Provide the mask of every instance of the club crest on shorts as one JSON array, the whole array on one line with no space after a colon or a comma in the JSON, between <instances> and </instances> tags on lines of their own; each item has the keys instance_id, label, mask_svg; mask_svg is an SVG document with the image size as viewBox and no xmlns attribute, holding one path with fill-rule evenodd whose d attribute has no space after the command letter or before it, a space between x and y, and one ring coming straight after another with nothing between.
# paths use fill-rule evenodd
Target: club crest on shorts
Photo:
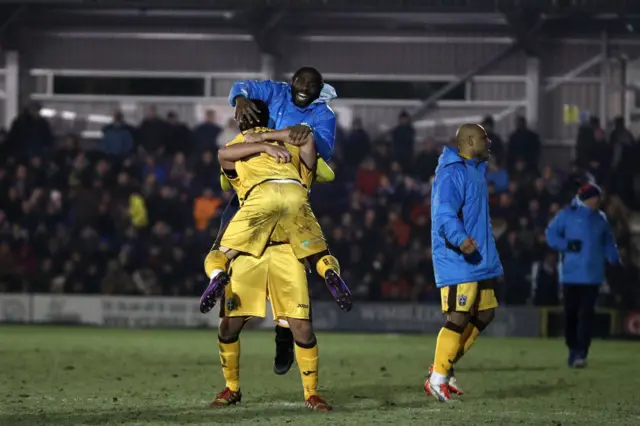
<instances>
[{"instance_id":1,"label":"club crest on shorts","mask_svg":"<svg viewBox=\"0 0 640 426\"><path fill-rule=\"evenodd\" d=\"M458 298L458 304L461 306L465 306L467 302L467 296L465 295L459 295Z\"/></svg>"},{"instance_id":2,"label":"club crest on shorts","mask_svg":"<svg viewBox=\"0 0 640 426\"><path fill-rule=\"evenodd\" d=\"M236 295L232 295L232 296L226 299L225 302L226 307L227 311L231 312L238 308L239 304L239 303L238 299Z\"/></svg>"}]
</instances>

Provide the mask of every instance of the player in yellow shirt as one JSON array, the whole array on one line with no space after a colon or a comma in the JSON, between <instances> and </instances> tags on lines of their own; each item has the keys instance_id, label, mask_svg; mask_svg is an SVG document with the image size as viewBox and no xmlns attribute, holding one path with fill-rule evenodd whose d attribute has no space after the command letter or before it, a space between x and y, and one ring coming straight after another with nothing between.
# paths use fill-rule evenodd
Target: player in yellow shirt
<instances>
[{"instance_id":1,"label":"player in yellow shirt","mask_svg":"<svg viewBox=\"0 0 640 426\"><path fill-rule=\"evenodd\" d=\"M234 186L242 207L229 223L220 243L220 248L210 252L205 261L207 272L212 280L201 298L200 309L204 314L212 309L225 286L229 281L228 268L229 260L242 253L257 257L261 257L276 228L284 234L298 260L308 260L323 278L341 308L347 311L351 309L351 293L340 276L339 263L330 253L320 226L312 211L308 201L308 190L303 181L311 181L316 165L316 154L312 135L308 136L299 146L282 142L266 142L270 140L288 140L288 130L273 131L265 127L253 127L250 132L260 134L250 138L254 143L244 142L245 134L240 135L219 151L219 158L223 170ZM261 110L261 125L268 123L268 108L263 102L255 101Z\"/></svg>"},{"instance_id":2,"label":"player in yellow shirt","mask_svg":"<svg viewBox=\"0 0 640 426\"><path fill-rule=\"evenodd\" d=\"M252 316L264 317L266 313L265 298L270 296L274 320L278 321L287 320L295 341L295 354L301 374L306 405L315 411L330 411L331 407L317 393L318 371L318 346L309 317L309 299L305 265L296 255L287 240L291 236L279 222L274 228L267 246L260 257L242 255L232 260L230 268L230 283L225 288L224 319L219 326L219 349L226 385L224 390L216 396L211 406L225 406L239 402L241 398L239 379L239 362L240 346L238 337L246 320ZM269 153L275 158L285 158L289 152L293 163L299 162L299 183L307 188L311 185L315 173L315 150L294 147L289 150L276 150ZM223 152L220 156L222 168L240 197L246 204L247 194L253 190L252 186L243 184L240 171L237 166L224 162L229 154ZM206 274L211 274L213 267L210 261L210 255L205 262ZM286 140L288 136L286 132L274 132L274 137ZM255 136L250 140L261 144L262 137ZM283 165L275 164L272 170ZM234 140L229 145L240 143ZM274 144L278 149L283 147ZM308 144L313 146L313 140ZM295 155L299 149L300 155Z\"/></svg>"}]
</instances>

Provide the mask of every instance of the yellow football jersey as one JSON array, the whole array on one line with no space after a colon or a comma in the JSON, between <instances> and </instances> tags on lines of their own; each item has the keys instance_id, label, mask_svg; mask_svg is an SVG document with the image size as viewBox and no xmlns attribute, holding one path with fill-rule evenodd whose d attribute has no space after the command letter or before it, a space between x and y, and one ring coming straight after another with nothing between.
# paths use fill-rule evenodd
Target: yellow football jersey
<instances>
[{"instance_id":1,"label":"yellow football jersey","mask_svg":"<svg viewBox=\"0 0 640 426\"><path fill-rule=\"evenodd\" d=\"M308 188L311 184L313 180L313 171L308 169L302 162L300 156L300 147L288 144L283 145L291 154L291 162L287 163L278 163L276 159L265 153L261 153L245 160L237 161L235 167L237 177L229 179L240 200L244 200L247 193L253 188L263 182L270 180L289 179L299 181ZM245 142L242 132L226 145L228 146ZM256 128L249 131L257 133L271 132L271 129L263 128ZM280 142L266 142L276 145Z\"/></svg>"}]
</instances>

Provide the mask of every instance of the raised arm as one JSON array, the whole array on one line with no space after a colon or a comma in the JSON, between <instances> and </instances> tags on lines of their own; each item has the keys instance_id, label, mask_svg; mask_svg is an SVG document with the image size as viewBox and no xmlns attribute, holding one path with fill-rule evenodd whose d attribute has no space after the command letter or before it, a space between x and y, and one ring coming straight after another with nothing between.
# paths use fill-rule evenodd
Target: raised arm
<instances>
[{"instance_id":1,"label":"raised arm","mask_svg":"<svg viewBox=\"0 0 640 426\"><path fill-rule=\"evenodd\" d=\"M269 104L275 91L282 83L277 82L270 80L265 81L247 80L238 80L233 83L229 96L229 101L232 107L236 107L236 98L240 96L249 99L259 99Z\"/></svg>"},{"instance_id":2,"label":"raised arm","mask_svg":"<svg viewBox=\"0 0 640 426\"><path fill-rule=\"evenodd\" d=\"M222 168L228 170L235 169L235 162L266 151L263 143L237 143L237 144L227 145L219 150L218 155L219 162Z\"/></svg>"},{"instance_id":3,"label":"raised arm","mask_svg":"<svg viewBox=\"0 0 640 426\"><path fill-rule=\"evenodd\" d=\"M468 237L463 224L459 217L459 213L464 203L464 180L463 171L453 166L444 169L441 175L437 176L433 186L433 200L432 209L433 225L439 234L444 236L447 241L458 249Z\"/></svg>"},{"instance_id":4,"label":"raised arm","mask_svg":"<svg viewBox=\"0 0 640 426\"><path fill-rule=\"evenodd\" d=\"M314 140L313 133L311 133L306 137L300 141L297 141L292 138L290 128L276 131L261 133L252 133L245 135L245 142L260 143L270 141L277 141L301 147L300 148L300 155L303 162L307 167L311 169L315 167L317 155Z\"/></svg>"}]
</instances>

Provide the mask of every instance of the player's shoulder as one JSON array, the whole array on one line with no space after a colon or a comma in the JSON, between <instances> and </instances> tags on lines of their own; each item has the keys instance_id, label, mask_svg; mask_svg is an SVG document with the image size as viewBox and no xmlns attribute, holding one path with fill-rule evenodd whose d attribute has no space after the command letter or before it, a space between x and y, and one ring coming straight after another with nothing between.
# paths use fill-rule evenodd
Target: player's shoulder
<instances>
[{"instance_id":1,"label":"player's shoulder","mask_svg":"<svg viewBox=\"0 0 640 426\"><path fill-rule=\"evenodd\" d=\"M242 133L238 133L231 141L225 144L225 146L228 146L244 142L244 134Z\"/></svg>"},{"instance_id":2,"label":"player's shoulder","mask_svg":"<svg viewBox=\"0 0 640 426\"><path fill-rule=\"evenodd\" d=\"M313 114L316 118L323 119L329 119L334 118L335 120L335 113L331 107L326 103L322 102L318 102L313 110Z\"/></svg>"},{"instance_id":3,"label":"player's shoulder","mask_svg":"<svg viewBox=\"0 0 640 426\"><path fill-rule=\"evenodd\" d=\"M465 179L467 174L467 167L463 161L459 162L451 163L445 166L438 168L436 172L436 178L441 179Z\"/></svg>"},{"instance_id":4,"label":"player's shoulder","mask_svg":"<svg viewBox=\"0 0 640 426\"><path fill-rule=\"evenodd\" d=\"M267 80L269 84L271 86L275 93L279 94L287 92L289 90L290 84L282 81Z\"/></svg>"}]
</instances>

